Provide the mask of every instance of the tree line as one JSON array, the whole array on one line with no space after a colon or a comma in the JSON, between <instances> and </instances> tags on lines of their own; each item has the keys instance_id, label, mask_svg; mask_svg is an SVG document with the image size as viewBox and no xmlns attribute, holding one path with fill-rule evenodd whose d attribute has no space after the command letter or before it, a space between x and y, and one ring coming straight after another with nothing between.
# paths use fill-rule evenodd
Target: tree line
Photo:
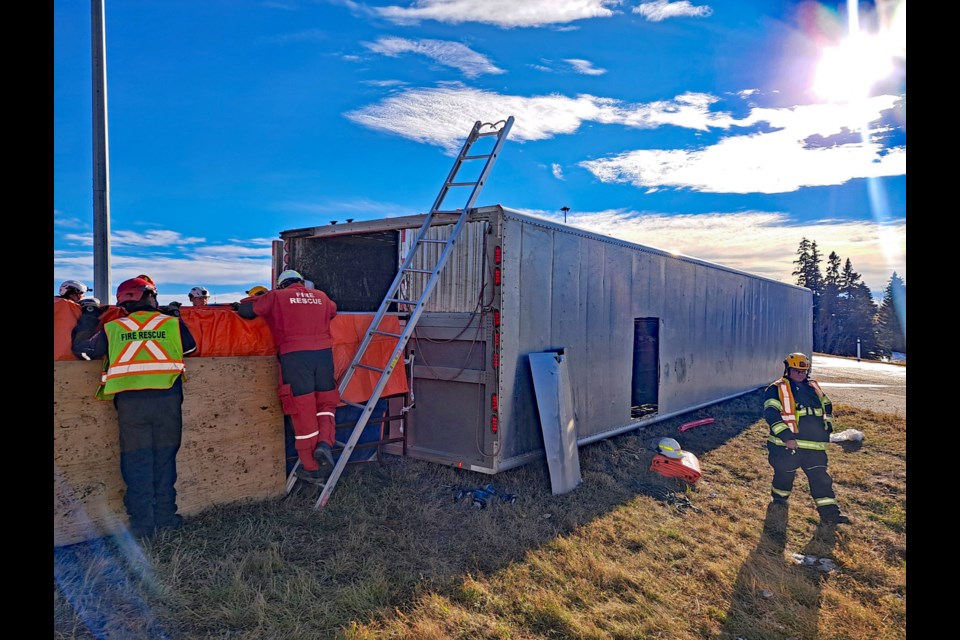
<instances>
[{"instance_id":1,"label":"tree line","mask_svg":"<svg viewBox=\"0 0 960 640\"><path fill-rule=\"evenodd\" d=\"M890 356L892 352L906 353L905 315L906 311L906 282L894 271L890 277L881 304L875 304L869 289L861 280L861 275L855 271L849 258L844 261L833 251L827 257L825 271L821 271L823 259L816 242L803 237L799 245L792 275L796 276L796 284L810 289L813 294L813 350L820 353L876 359Z\"/></svg>"}]
</instances>

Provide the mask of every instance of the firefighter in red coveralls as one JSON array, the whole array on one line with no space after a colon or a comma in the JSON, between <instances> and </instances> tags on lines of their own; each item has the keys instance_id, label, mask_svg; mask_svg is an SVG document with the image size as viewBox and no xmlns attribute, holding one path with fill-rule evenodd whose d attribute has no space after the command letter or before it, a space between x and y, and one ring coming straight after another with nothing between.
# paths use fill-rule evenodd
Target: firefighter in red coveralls
<instances>
[{"instance_id":1,"label":"firefighter in red coveralls","mask_svg":"<svg viewBox=\"0 0 960 640\"><path fill-rule=\"evenodd\" d=\"M240 316L246 319L262 317L270 328L279 358L281 378L278 393L284 413L291 416L297 453L301 463L296 472L299 478L312 483L322 482L324 476L320 470L320 462L332 469L334 462L331 449L335 441L335 414L340 398L335 379L330 323L336 315L337 306L323 291L306 288L303 277L295 270L285 270L277 279L278 288L240 303L237 309Z\"/></svg>"},{"instance_id":2,"label":"firefighter in red coveralls","mask_svg":"<svg viewBox=\"0 0 960 640\"><path fill-rule=\"evenodd\" d=\"M771 429L767 444L769 464L773 467L772 495L773 503L786 505L792 489L798 468L803 470L807 477L810 491L820 515L821 523L826 525L845 524L850 522L848 517L841 513L833 488L833 481L827 470L828 461L827 448L832 430L832 404L817 382L809 377L811 368L810 359L801 353L791 353L784 361L784 372L782 378L771 383L764 392L763 416Z\"/></svg>"}]
</instances>

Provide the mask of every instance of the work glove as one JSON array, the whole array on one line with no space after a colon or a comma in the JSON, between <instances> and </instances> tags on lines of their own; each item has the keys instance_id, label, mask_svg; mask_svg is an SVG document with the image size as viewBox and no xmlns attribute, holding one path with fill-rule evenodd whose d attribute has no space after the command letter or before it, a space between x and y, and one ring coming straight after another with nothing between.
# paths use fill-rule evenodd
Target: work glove
<instances>
[{"instance_id":1,"label":"work glove","mask_svg":"<svg viewBox=\"0 0 960 640\"><path fill-rule=\"evenodd\" d=\"M180 304L171 303L170 305L162 306L158 307L158 311L166 315L174 317L181 317L180 308Z\"/></svg>"},{"instance_id":2,"label":"work glove","mask_svg":"<svg viewBox=\"0 0 960 640\"><path fill-rule=\"evenodd\" d=\"M179 309L182 305L182 303L178 301L172 301L166 306L173 308Z\"/></svg>"},{"instance_id":3,"label":"work glove","mask_svg":"<svg viewBox=\"0 0 960 640\"><path fill-rule=\"evenodd\" d=\"M239 311L240 305L240 303L238 302L234 302L229 304L234 311Z\"/></svg>"},{"instance_id":4,"label":"work glove","mask_svg":"<svg viewBox=\"0 0 960 640\"><path fill-rule=\"evenodd\" d=\"M84 314L89 314L94 317L98 317L103 313L103 309L100 305L99 300L95 298L87 298L80 301L81 311Z\"/></svg>"}]
</instances>

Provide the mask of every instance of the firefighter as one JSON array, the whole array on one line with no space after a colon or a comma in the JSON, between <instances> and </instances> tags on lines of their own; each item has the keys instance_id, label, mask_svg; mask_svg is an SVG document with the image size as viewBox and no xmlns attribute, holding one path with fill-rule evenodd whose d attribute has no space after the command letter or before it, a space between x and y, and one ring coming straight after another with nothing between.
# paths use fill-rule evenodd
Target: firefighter
<instances>
[{"instance_id":1,"label":"firefighter","mask_svg":"<svg viewBox=\"0 0 960 640\"><path fill-rule=\"evenodd\" d=\"M827 448L832 430L832 404L817 382L810 377L811 366L809 357L802 353L792 353L784 359L784 372L782 378L771 383L764 392L763 416L769 426L770 433L767 443L769 464L774 468L771 494L774 504L786 505L792 490L798 467L803 470L807 477L810 491L823 524L828 525L850 523L849 517L841 513L833 488L833 481L827 470L828 461Z\"/></svg>"},{"instance_id":2,"label":"firefighter","mask_svg":"<svg viewBox=\"0 0 960 640\"><path fill-rule=\"evenodd\" d=\"M197 307L202 306L207 306L209 297L209 292L205 287L199 286L194 286L188 294L188 298L192 305Z\"/></svg>"},{"instance_id":3,"label":"firefighter","mask_svg":"<svg viewBox=\"0 0 960 640\"><path fill-rule=\"evenodd\" d=\"M261 285L256 285L246 292L247 296L251 298L266 294L270 290L266 287Z\"/></svg>"},{"instance_id":4,"label":"firefighter","mask_svg":"<svg viewBox=\"0 0 960 640\"><path fill-rule=\"evenodd\" d=\"M79 304L82 297L88 290L87 286L83 283L77 280L66 280L60 285L57 297L69 300Z\"/></svg>"},{"instance_id":5,"label":"firefighter","mask_svg":"<svg viewBox=\"0 0 960 640\"><path fill-rule=\"evenodd\" d=\"M126 486L123 502L129 518L130 532L137 537L148 536L158 530L179 528L183 522L176 503L176 457L181 445L184 356L197 348L195 340L181 318L159 313L155 286L140 277L122 281L117 290L117 305L128 314L108 322L97 331L102 308L87 300L83 300L81 316L73 332L73 352L78 358L89 360L107 356L96 398L113 401L118 416L121 474Z\"/></svg>"},{"instance_id":6,"label":"firefighter","mask_svg":"<svg viewBox=\"0 0 960 640\"><path fill-rule=\"evenodd\" d=\"M245 319L263 318L269 327L277 349L281 377L278 392L284 414L291 417L295 439L295 446L301 465L297 469L298 477L308 482L319 483L324 477L320 470L320 463L333 468L332 448L335 442L335 414L340 398L335 379L330 324L337 311L337 305L322 290L306 288L303 275L293 270L285 270L278 276L276 289L240 302L236 311Z\"/></svg>"}]
</instances>

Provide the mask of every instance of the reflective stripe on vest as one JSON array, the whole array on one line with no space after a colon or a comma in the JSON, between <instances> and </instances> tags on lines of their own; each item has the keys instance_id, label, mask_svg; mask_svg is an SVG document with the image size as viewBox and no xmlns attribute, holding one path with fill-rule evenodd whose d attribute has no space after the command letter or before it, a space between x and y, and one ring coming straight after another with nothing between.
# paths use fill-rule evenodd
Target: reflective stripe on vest
<instances>
[{"instance_id":1,"label":"reflective stripe on vest","mask_svg":"<svg viewBox=\"0 0 960 640\"><path fill-rule=\"evenodd\" d=\"M796 441L798 449L817 450L827 451L827 442L817 442L797 439ZM770 435L767 440L771 443L780 446L785 446L784 442L778 437Z\"/></svg>"},{"instance_id":2,"label":"reflective stripe on vest","mask_svg":"<svg viewBox=\"0 0 960 640\"><path fill-rule=\"evenodd\" d=\"M808 379L808 383L814 390L821 404L820 408L806 408L795 410L795 403L789 383L785 378L781 378L777 383L778 393L780 398L781 406L780 411L782 420L790 429L794 433L798 433L798 426L797 422L799 417L810 415L821 416L825 415L824 401L825 395L817 382L813 380Z\"/></svg>"},{"instance_id":3,"label":"reflective stripe on vest","mask_svg":"<svg viewBox=\"0 0 960 640\"><path fill-rule=\"evenodd\" d=\"M794 412L794 400L787 380L781 379L777 384L778 392L781 404L781 417L783 421L793 433L798 433L797 417Z\"/></svg>"},{"instance_id":4,"label":"reflective stripe on vest","mask_svg":"<svg viewBox=\"0 0 960 640\"><path fill-rule=\"evenodd\" d=\"M109 322L103 327L108 339L108 363L101 377L101 385L97 397L108 397L118 392L129 390L170 388L185 369L182 352L179 322L177 318L154 312L135 312L129 316Z\"/></svg>"}]
</instances>

